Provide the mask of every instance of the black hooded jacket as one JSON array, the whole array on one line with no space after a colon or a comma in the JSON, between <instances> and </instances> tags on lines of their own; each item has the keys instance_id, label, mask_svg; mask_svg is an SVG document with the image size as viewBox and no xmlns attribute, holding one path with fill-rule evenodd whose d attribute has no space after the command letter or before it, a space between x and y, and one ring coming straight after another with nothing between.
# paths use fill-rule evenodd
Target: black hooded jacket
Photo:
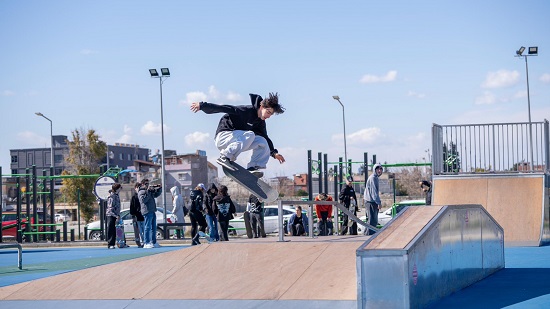
<instances>
[{"instance_id":1,"label":"black hooded jacket","mask_svg":"<svg viewBox=\"0 0 550 309\"><path fill-rule=\"evenodd\" d=\"M270 148L270 153L272 156L278 152L274 147L272 142L268 136L265 121L258 117L258 110L263 97L256 94L250 94L251 101L251 105L242 105L238 106L228 105L221 105L204 102L200 102L200 109L207 114L220 113L226 113L220 120L216 132L216 136L219 132L226 131L233 131L237 130L252 131L256 134L265 138Z\"/></svg>"},{"instance_id":2,"label":"black hooded jacket","mask_svg":"<svg viewBox=\"0 0 550 309\"><path fill-rule=\"evenodd\" d=\"M212 183L206 193L204 201L204 207L207 215L214 216L217 214L214 211L214 199L218 193L218 189L214 183ZM215 189L214 193L211 192L211 189Z\"/></svg>"}]
</instances>

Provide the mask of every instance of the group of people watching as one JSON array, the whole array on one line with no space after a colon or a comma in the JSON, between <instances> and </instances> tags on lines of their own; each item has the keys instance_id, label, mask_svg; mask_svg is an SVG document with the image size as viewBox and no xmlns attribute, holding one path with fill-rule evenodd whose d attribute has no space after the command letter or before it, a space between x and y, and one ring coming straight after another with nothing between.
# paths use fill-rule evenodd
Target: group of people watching
<instances>
[{"instance_id":1,"label":"group of people watching","mask_svg":"<svg viewBox=\"0 0 550 309\"><path fill-rule=\"evenodd\" d=\"M134 221L138 225L140 233L141 245L144 248L155 248L160 247L156 240L156 204L155 200L162 192L162 187L159 185L150 186L149 179L143 179L142 181L135 184L134 189L130 204L130 212ZM119 193L122 188L121 183L113 183L107 202L106 216L107 230L107 241L108 249L114 249L116 242L116 225L120 220L120 214L121 206Z\"/></svg>"}]
</instances>

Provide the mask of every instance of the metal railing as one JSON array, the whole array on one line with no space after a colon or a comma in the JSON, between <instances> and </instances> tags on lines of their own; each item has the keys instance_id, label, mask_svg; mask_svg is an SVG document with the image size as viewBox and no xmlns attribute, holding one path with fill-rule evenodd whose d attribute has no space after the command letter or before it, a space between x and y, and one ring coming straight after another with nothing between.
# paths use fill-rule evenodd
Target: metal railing
<instances>
[{"instance_id":1,"label":"metal railing","mask_svg":"<svg viewBox=\"0 0 550 309\"><path fill-rule=\"evenodd\" d=\"M495 173L542 172L549 172L548 164L549 160L549 123L546 119L542 122L452 125L444 125L432 124L432 147L433 151L432 166L434 175L441 174Z\"/></svg>"}]
</instances>

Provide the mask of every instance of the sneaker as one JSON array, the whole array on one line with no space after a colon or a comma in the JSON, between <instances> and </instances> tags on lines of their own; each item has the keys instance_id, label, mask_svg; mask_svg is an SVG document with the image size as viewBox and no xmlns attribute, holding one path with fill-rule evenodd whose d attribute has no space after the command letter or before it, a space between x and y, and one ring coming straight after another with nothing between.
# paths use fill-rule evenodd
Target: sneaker
<instances>
[{"instance_id":1,"label":"sneaker","mask_svg":"<svg viewBox=\"0 0 550 309\"><path fill-rule=\"evenodd\" d=\"M154 243L153 246L155 248L160 248L161 247L158 243Z\"/></svg>"},{"instance_id":2,"label":"sneaker","mask_svg":"<svg viewBox=\"0 0 550 309\"><path fill-rule=\"evenodd\" d=\"M232 165L230 159L222 155L215 161L219 164L223 167L224 167L231 170L235 170L235 167Z\"/></svg>"},{"instance_id":3,"label":"sneaker","mask_svg":"<svg viewBox=\"0 0 550 309\"><path fill-rule=\"evenodd\" d=\"M145 249L149 249L154 248L153 244L146 244L142 247Z\"/></svg>"},{"instance_id":4,"label":"sneaker","mask_svg":"<svg viewBox=\"0 0 550 309\"><path fill-rule=\"evenodd\" d=\"M258 178L259 178L263 177L264 173L261 171L260 171L258 167L251 167L247 168L247 172L248 170L250 173Z\"/></svg>"}]
</instances>

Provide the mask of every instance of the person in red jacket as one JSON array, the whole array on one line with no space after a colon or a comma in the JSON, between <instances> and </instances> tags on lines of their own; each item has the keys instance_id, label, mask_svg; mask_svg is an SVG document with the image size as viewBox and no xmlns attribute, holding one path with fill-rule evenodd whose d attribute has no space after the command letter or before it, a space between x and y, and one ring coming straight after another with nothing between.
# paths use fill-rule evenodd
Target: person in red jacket
<instances>
[{"instance_id":1,"label":"person in red jacket","mask_svg":"<svg viewBox=\"0 0 550 309\"><path fill-rule=\"evenodd\" d=\"M317 216L318 220L318 224L319 236L332 235L333 228L332 217L332 211L333 205L319 205L315 204L315 209ZM333 201L333 198L325 193L321 193L315 197L315 201Z\"/></svg>"}]
</instances>

